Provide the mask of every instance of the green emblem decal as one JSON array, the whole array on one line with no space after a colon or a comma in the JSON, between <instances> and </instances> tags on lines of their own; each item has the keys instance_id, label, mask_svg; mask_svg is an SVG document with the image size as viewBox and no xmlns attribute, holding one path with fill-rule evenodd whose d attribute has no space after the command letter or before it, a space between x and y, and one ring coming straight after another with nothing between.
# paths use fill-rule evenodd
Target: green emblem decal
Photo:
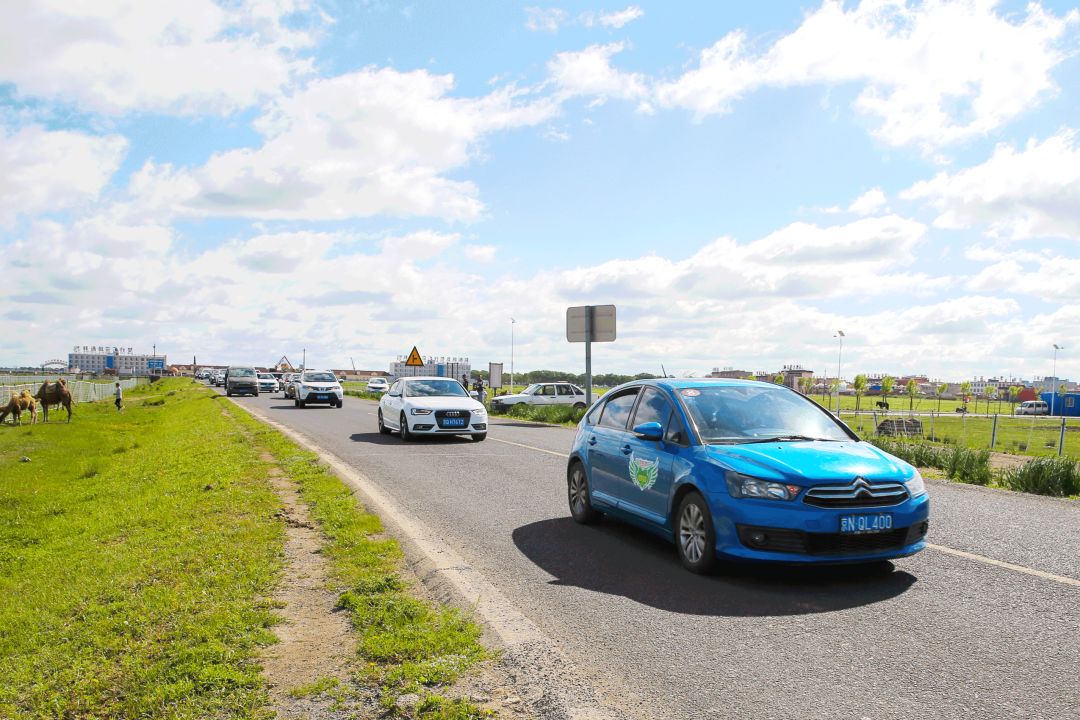
<instances>
[{"instance_id":1,"label":"green emblem decal","mask_svg":"<svg viewBox=\"0 0 1080 720\"><path fill-rule=\"evenodd\" d=\"M637 485L641 491L645 491L654 486L657 480L658 466L658 460L654 460L650 461L641 459L631 455L629 466L629 474L631 481Z\"/></svg>"}]
</instances>

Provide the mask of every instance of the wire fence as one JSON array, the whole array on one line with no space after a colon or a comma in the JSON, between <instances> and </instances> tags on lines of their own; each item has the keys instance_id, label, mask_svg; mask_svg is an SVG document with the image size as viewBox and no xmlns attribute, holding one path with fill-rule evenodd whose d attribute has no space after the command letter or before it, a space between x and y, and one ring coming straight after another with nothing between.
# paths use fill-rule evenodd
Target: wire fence
<instances>
[{"instance_id":1,"label":"wire fence","mask_svg":"<svg viewBox=\"0 0 1080 720\"><path fill-rule=\"evenodd\" d=\"M114 398L115 382L120 382L121 388L127 390L149 383L147 378L141 377L103 382L72 380L65 380L75 402L92 402ZM32 394L36 394L44 381L55 382L57 378L56 374L51 376L23 376L0 376L0 402L5 406L12 396L27 390ZM19 382L8 382L9 379L17 379Z\"/></svg>"},{"instance_id":2,"label":"wire fence","mask_svg":"<svg viewBox=\"0 0 1080 720\"><path fill-rule=\"evenodd\" d=\"M863 437L882 436L918 437L929 441L1021 455L1080 457L1080 417L1000 415L996 414L978 415L960 413L858 412L841 411L839 417Z\"/></svg>"}]
</instances>

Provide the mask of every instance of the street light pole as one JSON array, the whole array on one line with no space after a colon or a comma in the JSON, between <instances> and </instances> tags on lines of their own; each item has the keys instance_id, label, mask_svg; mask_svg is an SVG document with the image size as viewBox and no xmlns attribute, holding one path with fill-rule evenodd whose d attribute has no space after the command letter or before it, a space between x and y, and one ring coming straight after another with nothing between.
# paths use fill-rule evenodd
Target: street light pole
<instances>
[{"instance_id":1,"label":"street light pole","mask_svg":"<svg viewBox=\"0 0 1080 720\"><path fill-rule=\"evenodd\" d=\"M839 338L838 364L837 381L837 388L836 411L837 416L839 417L840 409L840 393L841 371L842 349L843 339L846 335L842 330L838 330L836 335L833 336Z\"/></svg>"},{"instance_id":2,"label":"street light pole","mask_svg":"<svg viewBox=\"0 0 1080 720\"><path fill-rule=\"evenodd\" d=\"M514 329L517 321L511 316L511 371L510 373L511 377L510 394L515 393L514 386Z\"/></svg>"},{"instance_id":3,"label":"street light pole","mask_svg":"<svg viewBox=\"0 0 1080 720\"><path fill-rule=\"evenodd\" d=\"M1056 360L1057 352L1065 348L1053 343L1054 350L1053 361L1053 381L1051 387L1051 396L1050 415L1053 416L1057 391Z\"/></svg>"}]
</instances>

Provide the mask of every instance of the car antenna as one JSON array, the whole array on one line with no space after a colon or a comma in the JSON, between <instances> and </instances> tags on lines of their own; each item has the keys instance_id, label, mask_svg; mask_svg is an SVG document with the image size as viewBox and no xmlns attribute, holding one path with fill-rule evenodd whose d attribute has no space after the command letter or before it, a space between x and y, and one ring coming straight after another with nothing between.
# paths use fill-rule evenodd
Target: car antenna
<instances>
[{"instance_id":1,"label":"car antenna","mask_svg":"<svg viewBox=\"0 0 1080 720\"><path fill-rule=\"evenodd\" d=\"M662 372L662 376L665 380L668 377L665 369L663 363L661 363Z\"/></svg>"}]
</instances>

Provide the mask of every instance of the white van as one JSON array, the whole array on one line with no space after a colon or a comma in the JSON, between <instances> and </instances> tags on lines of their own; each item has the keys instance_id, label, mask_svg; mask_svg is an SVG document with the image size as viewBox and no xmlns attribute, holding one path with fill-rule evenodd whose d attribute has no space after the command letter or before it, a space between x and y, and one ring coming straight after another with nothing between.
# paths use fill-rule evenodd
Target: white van
<instances>
[{"instance_id":1,"label":"white van","mask_svg":"<svg viewBox=\"0 0 1080 720\"><path fill-rule=\"evenodd\" d=\"M1047 402L1040 400L1023 401L1015 410L1015 414L1020 415L1049 415L1049 408Z\"/></svg>"}]
</instances>

